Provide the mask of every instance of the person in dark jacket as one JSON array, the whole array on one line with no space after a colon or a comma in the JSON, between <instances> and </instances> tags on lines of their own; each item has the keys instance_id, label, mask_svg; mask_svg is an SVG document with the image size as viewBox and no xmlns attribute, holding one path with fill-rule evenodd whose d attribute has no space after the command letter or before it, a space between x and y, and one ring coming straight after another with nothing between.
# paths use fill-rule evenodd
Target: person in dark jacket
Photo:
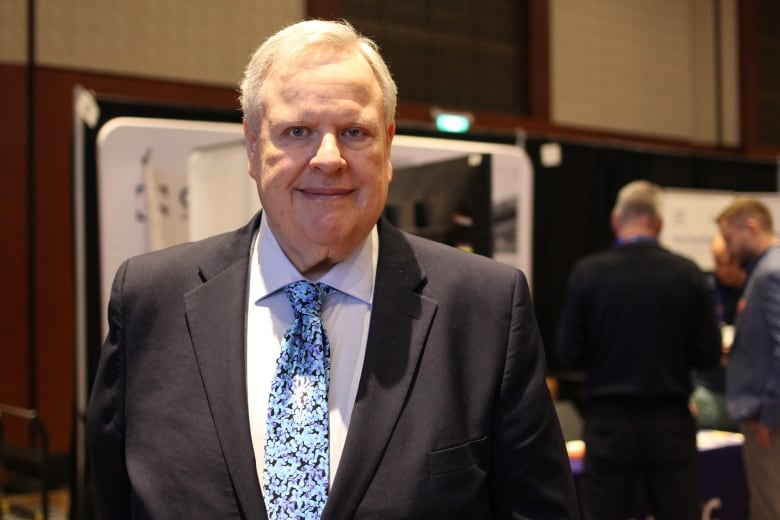
<instances>
[{"instance_id":1,"label":"person in dark jacket","mask_svg":"<svg viewBox=\"0 0 780 520\"><path fill-rule=\"evenodd\" d=\"M696 425L687 405L692 389L690 371L714 366L720 361L721 341L713 310L712 296L703 273L693 262L662 247L657 241L662 225L660 210L662 190L656 185L640 179L621 188L610 219L616 240L612 247L579 260L571 272L557 337L557 354L562 365L585 372L584 474L581 486L583 517L594 520L628 519L639 477L643 483L649 509L657 520L699 519L698 463Z\"/></svg>"},{"instance_id":2,"label":"person in dark jacket","mask_svg":"<svg viewBox=\"0 0 780 520\"><path fill-rule=\"evenodd\" d=\"M241 90L249 173L256 182L263 211L237 231L129 259L117 271L108 307L109 332L104 344L88 410L87 431L97 498L105 520L132 519L568 519L577 517L576 496L563 437L546 383L544 352L525 275L509 266L400 231L382 216L392 175L391 146L395 130L396 86L374 43L345 23L309 19L281 30L260 46L247 67ZM294 311L286 295L309 286L324 298L319 310ZM306 340L297 328L286 334L290 322L308 322Z\"/></svg>"}]
</instances>

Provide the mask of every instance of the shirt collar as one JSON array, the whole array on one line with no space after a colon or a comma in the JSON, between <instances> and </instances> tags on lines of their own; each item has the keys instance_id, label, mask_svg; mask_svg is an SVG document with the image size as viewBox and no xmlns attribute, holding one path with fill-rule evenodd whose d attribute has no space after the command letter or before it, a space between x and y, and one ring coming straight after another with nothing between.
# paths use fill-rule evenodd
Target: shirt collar
<instances>
[{"instance_id":1,"label":"shirt collar","mask_svg":"<svg viewBox=\"0 0 780 520\"><path fill-rule=\"evenodd\" d=\"M304 278L290 261L282 250L265 218L261 218L260 228L254 240L251 263L252 275L257 282L250 284L250 301L256 302L274 293L290 283ZM348 257L331 268L319 281L355 298L370 304L373 298L373 290L378 257L378 234L376 224L364 240L352 252Z\"/></svg>"},{"instance_id":2,"label":"shirt collar","mask_svg":"<svg viewBox=\"0 0 780 520\"><path fill-rule=\"evenodd\" d=\"M648 235L632 235L618 238L613 242L613 246L617 247L629 244L640 243L657 243L657 239L655 237Z\"/></svg>"}]
</instances>

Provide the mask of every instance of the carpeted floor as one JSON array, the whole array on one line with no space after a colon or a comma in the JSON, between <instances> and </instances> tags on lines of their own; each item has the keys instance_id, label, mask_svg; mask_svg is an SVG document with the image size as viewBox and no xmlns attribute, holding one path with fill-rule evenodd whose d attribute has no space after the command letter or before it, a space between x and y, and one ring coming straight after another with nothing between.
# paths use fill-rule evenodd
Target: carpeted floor
<instances>
[{"instance_id":1,"label":"carpeted floor","mask_svg":"<svg viewBox=\"0 0 780 520\"><path fill-rule=\"evenodd\" d=\"M41 520L44 518L42 509L41 498L40 494L25 494L21 495L9 495L1 499L0 506L2 509L0 516L3 520L15 520L28 519ZM69 493L67 489L59 489L50 491L48 499L49 501L49 520L67 520L69 511Z\"/></svg>"}]
</instances>

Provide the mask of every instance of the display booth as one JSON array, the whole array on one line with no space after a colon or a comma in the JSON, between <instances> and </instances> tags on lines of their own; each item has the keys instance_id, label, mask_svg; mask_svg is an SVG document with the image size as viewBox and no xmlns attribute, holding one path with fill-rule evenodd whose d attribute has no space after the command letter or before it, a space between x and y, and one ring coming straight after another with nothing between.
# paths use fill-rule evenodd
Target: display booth
<instances>
[{"instance_id":1,"label":"display booth","mask_svg":"<svg viewBox=\"0 0 780 520\"><path fill-rule=\"evenodd\" d=\"M774 191L777 185L776 165L769 162L742 162L559 142L554 160L544 153L547 139L529 138L515 146L516 136L448 136L399 127L393 143L392 160L394 171L385 216L402 229L484 255L523 270L527 274L551 372L555 374L555 355L549 350L555 339L555 327L568 272L575 259L609 245L608 215L619 187L641 177L665 186L664 230L660 240L664 245L695 260L704 271L712 268L708 244L716 229L713 217L741 192L756 194L767 202L780 224L780 201ZM88 469L85 462L84 419L86 404L106 328L106 311L113 274L125 258L186 241L195 240L241 226L260 209L254 183L248 175L240 111L166 105L100 96L79 87L74 92L74 174L73 178L76 299L76 351L74 425L74 511L79 518L89 518Z\"/></svg>"}]
</instances>

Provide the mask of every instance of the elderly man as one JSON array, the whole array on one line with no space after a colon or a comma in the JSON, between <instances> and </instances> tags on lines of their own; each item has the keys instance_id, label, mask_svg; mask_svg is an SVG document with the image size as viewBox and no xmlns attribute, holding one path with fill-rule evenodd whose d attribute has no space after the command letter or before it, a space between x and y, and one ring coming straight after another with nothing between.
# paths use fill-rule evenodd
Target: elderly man
<instances>
[{"instance_id":1,"label":"elderly man","mask_svg":"<svg viewBox=\"0 0 780 520\"><path fill-rule=\"evenodd\" d=\"M249 167L264 209L248 225L232 233L127 260L117 272L109 306L110 325L88 410L88 432L98 500L106 518L324 518L568 519L578 516L574 490L563 440L545 380L544 354L524 274L490 260L401 232L381 217L392 175L390 150L395 130L396 87L375 45L345 23L306 21L279 31L259 47L246 69L241 94Z\"/></svg>"}]
</instances>

